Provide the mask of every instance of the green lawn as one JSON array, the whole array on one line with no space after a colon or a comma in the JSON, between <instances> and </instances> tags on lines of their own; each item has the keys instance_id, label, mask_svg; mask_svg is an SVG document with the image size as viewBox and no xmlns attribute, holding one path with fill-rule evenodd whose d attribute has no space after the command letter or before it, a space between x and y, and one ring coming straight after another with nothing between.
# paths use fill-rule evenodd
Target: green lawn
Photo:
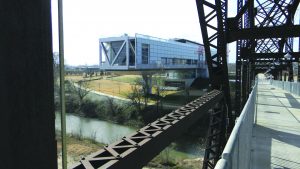
<instances>
[{"instance_id":1,"label":"green lawn","mask_svg":"<svg viewBox=\"0 0 300 169\"><path fill-rule=\"evenodd\" d=\"M112 80L120 82L128 83L132 84L137 80L142 80L142 77L138 75L122 75L124 76L119 76L110 78L110 80Z\"/></svg>"}]
</instances>

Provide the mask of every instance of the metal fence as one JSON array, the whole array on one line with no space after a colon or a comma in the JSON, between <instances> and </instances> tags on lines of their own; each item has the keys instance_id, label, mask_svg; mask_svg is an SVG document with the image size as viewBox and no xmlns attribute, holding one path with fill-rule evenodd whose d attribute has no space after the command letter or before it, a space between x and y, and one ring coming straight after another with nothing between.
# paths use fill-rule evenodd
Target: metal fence
<instances>
[{"instance_id":1,"label":"metal fence","mask_svg":"<svg viewBox=\"0 0 300 169\"><path fill-rule=\"evenodd\" d=\"M296 95L300 96L300 83L295 82L281 81L276 80L272 80L271 83L274 86L289 92Z\"/></svg>"},{"instance_id":2,"label":"metal fence","mask_svg":"<svg viewBox=\"0 0 300 169\"><path fill-rule=\"evenodd\" d=\"M244 107L241 114L237 119L234 127L227 143L222 154L221 158L216 165L214 169L250 169L251 153L251 142L252 132L254 121L254 117L256 109L256 102L257 84L255 84L247 102Z\"/></svg>"}]
</instances>

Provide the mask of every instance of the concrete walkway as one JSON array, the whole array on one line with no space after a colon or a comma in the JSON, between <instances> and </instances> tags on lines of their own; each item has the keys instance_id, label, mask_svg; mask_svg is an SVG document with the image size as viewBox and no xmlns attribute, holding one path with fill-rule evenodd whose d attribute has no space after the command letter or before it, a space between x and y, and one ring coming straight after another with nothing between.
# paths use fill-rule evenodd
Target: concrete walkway
<instances>
[{"instance_id":1,"label":"concrete walkway","mask_svg":"<svg viewBox=\"0 0 300 169\"><path fill-rule=\"evenodd\" d=\"M266 82L264 83L260 82L258 86L256 124L253 129L252 152L252 165L251 169L300 169L300 97L291 94L275 87Z\"/></svg>"}]
</instances>

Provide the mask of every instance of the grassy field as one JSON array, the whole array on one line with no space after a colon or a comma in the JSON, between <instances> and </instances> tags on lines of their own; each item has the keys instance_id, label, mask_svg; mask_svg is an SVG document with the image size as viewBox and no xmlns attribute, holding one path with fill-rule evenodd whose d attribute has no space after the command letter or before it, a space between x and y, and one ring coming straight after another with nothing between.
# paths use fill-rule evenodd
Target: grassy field
<instances>
[{"instance_id":1,"label":"grassy field","mask_svg":"<svg viewBox=\"0 0 300 169\"><path fill-rule=\"evenodd\" d=\"M120 82L132 84L136 81L141 81L142 79L142 77L138 75L122 75L124 76L120 76L108 78L106 79L111 79L109 80Z\"/></svg>"},{"instance_id":2,"label":"grassy field","mask_svg":"<svg viewBox=\"0 0 300 169\"><path fill-rule=\"evenodd\" d=\"M75 82L77 82L81 80L95 80L100 78L104 78L100 76L86 77L86 78L80 75L67 75L69 76L65 76L66 81L67 80L71 80Z\"/></svg>"},{"instance_id":3,"label":"grassy field","mask_svg":"<svg viewBox=\"0 0 300 169\"><path fill-rule=\"evenodd\" d=\"M132 87L136 80L142 80L141 76L137 75L122 75L124 76L110 77L111 76L102 77L102 79L98 79L101 77L85 78L81 77L83 76L66 76L66 80L72 80L73 82L77 82L81 80L89 80L88 83L88 87L93 90L115 96L126 98L128 94L132 92ZM164 90L163 95L168 95L173 94L179 92L177 91L165 91ZM155 93L156 93L155 87L154 86L152 90L154 94Z\"/></svg>"},{"instance_id":4,"label":"grassy field","mask_svg":"<svg viewBox=\"0 0 300 169\"><path fill-rule=\"evenodd\" d=\"M90 81L88 81L88 87L93 90L115 96L122 97L126 98L127 94L131 92L131 84L127 82L131 82L129 81L134 79L132 78L127 79L126 77L117 79L124 79L125 81L126 82L119 80L112 80L116 78L115 76L113 79L109 77L103 77L100 80L98 76L96 80L95 78ZM88 78L84 78L81 76L66 76L66 77L67 80L71 80L75 82L77 82L81 80L91 80Z\"/></svg>"},{"instance_id":5,"label":"grassy field","mask_svg":"<svg viewBox=\"0 0 300 169\"><path fill-rule=\"evenodd\" d=\"M131 92L132 90L131 85L130 83L126 83L122 82L109 80L105 79L100 79L102 80L97 80L91 81L89 82L88 87L92 89L93 90L108 94L110 95L122 97L126 98L127 94Z\"/></svg>"}]
</instances>

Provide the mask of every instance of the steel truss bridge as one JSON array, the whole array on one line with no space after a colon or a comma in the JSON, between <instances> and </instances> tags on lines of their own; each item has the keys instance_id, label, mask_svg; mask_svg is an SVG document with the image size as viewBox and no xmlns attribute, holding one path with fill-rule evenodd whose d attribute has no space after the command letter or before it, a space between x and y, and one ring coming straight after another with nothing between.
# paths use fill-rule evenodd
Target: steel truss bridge
<instances>
[{"instance_id":1,"label":"steel truss bridge","mask_svg":"<svg viewBox=\"0 0 300 169\"><path fill-rule=\"evenodd\" d=\"M294 81L293 69L294 61L299 68L300 45L295 50L294 39L300 36L300 25L295 24L295 14L299 4L299 0L237 0L237 13L235 17L229 18L227 14L228 12L228 0L196 0L196 2L207 62L209 71L211 91L199 98L151 123L129 136L123 138L118 142L111 144L83 159L76 165L72 168L77 169L107 168L114 169L126 168L137 169L145 165L177 137L181 134L194 123L205 113L210 113L210 123L206 143L206 148L203 165L203 169L210 168L214 168L221 154L232 129L234 125L235 118L239 115L251 92L254 81L255 75L259 73L268 73L273 75L274 79L281 80L284 73L288 76L288 81ZM235 105L233 109L231 102L227 62L227 43L236 42L236 68L235 91ZM297 81L300 81L300 70L298 67Z\"/></svg>"}]
</instances>

